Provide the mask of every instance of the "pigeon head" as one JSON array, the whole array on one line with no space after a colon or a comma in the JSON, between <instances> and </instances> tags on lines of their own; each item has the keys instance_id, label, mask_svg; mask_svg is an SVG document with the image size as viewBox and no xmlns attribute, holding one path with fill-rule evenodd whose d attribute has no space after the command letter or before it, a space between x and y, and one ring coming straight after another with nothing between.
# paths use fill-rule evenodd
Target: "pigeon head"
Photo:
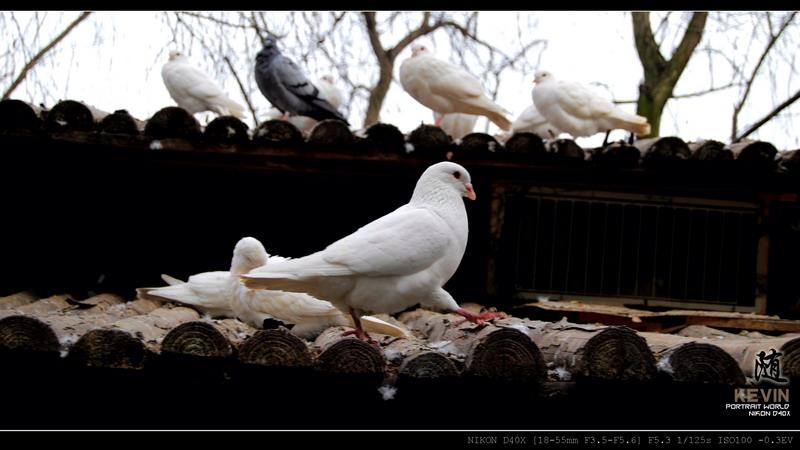
<instances>
[{"instance_id":1,"label":"pigeon head","mask_svg":"<svg viewBox=\"0 0 800 450\"><path fill-rule=\"evenodd\" d=\"M280 54L280 52L277 46L277 42L275 36L268 36L263 42L263 48L257 54L256 60L260 62L263 61L268 61Z\"/></svg>"},{"instance_id":2,"label":"pigeon head","mask_svg":"<svg viewBox=\"0 0 800 450\"><path fill-rule=\"evenodd\" d=\"M232 262L230 271L235 274L244 274L255 268L265 265L267 261L268 255L263 245L257 239L250 237L245 237L238 241L234 249Z\"/></svg>"},{"instance_id":3,"label":"pigeon head","mask_svg":"<svg viewBox=\"0 0 800 450\"><path fill-rule=\"evenodd\" d=\"M553 75L549 72L544 70L539 70L535 72L534 83L540 83L549 80L554 79Z\"/></svg>"},{"instance_id":4,"label":"pigeon head","mask_svg":"<svg viewBox=\"0 0 800 450\"><path fill-rule=\"evenodd\" d=\"M442 188L446 189L450 189L458 193L460 196L475 200L476 196L471 181L471 177L469 173L465 168L458 164L446 161L435 164L429 167L422 175L419 180L415 189L414 196L416 196L420 193L438 190Z\"/></svg>"},{"instance_id":5,"label":"pigeon head","mask_svg":"<svg viewBox=\"0 0 800 450\"><path fill-rule=\"evenodd\" d=\"M186 55L183 52L174 50L169 52L169 58L168 56L169 61L172 61L180 59L186 59Z\"/></svg>"},{"instance_id":6,"label":"pigeon head","mask_svg":"<svg viewBox=\"0 0 800 450\"><path fill-rule=\"evenodd\" d=\"M413 57L417 56L421 54L425 54L430 53L428 49L425 45L421 44L416 44L411 47L412 57Z\"/></svg>"}]
</instances>

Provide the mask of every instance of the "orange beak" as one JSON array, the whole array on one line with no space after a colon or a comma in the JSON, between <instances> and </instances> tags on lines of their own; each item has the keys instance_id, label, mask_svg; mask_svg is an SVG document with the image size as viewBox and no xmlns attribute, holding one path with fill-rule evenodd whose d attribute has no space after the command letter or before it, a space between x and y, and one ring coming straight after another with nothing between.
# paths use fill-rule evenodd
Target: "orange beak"
<instances>
[{"instance_id":1,"label":"orange beak","mask_svg":"<svg viewBox=\"0 0 800 450\"><path fill-rule=\"evenodd\" d=\"M467 197L471 200L476 200L476 194L474 191L473 186L469 183L465 184L465 185L467 189Z\"/></svg>"}]
</instances>

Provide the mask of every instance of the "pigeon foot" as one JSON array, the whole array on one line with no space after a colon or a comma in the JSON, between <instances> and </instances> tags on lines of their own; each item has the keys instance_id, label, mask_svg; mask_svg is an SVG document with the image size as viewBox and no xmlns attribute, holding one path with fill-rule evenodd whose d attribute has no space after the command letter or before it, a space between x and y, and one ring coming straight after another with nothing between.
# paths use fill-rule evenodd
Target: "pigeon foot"
<instances>
[{"instance_id":1,"label":"pigeon foot","mask_svg":"<svg viewBox=\"0 0 800 450\"><path fill-rule=\"evenodd\" d=\"M462 309L451 311L452 312L466 317L453 325L456 326L468 321L481 326L485 325L485 320L489 320L495 318L502 318L508 316L502 312L497 312L496 308L489 308L488 310L478 314L472 313L462 308Z\"/></svg>"},{"instance_id":2,"label":"pigeon foot","mask_svg":"<svg viewBox=\"0 0 800 450\"><path fill-rule=\"evenodd\" d=\"M361 323L359 314L355 310L351 308L350 313L354 323L354 330L347 331L342 334L342 336L356 335L360 339L376 347L380 351L382 351L380 344L375 340L369 337L365 331L364 331Z\"/></svg>"}]
</instances>

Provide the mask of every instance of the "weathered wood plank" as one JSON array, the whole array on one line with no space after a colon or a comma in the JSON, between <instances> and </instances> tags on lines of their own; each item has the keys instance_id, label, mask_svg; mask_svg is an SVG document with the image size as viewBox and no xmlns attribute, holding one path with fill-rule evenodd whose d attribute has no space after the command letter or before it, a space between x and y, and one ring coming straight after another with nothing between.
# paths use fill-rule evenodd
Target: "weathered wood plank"
<instances>
[{"instance_id":1,"label":"weathered wood plank","mask_svg":"<svg viewBox=\"0 0 800 450\"><path fill-rule=\"evenodd\" d=\"M0 297L0 310L16 309L21 306L31 304L40 298L38 294L31 290L20 292L4 297Z\"/></svg>"}]
</instances>

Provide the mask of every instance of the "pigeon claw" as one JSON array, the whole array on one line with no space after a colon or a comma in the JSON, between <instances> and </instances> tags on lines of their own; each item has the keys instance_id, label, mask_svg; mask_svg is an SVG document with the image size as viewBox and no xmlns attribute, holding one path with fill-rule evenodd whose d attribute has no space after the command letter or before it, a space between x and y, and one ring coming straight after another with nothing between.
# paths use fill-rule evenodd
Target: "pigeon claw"
<instances>
[{"instance_id":1,"label":"pigeon claw","mask_svg":"<svg viewBox=\"0 0 800 450\"><path fill-rule=\"evenodd\" d=\"M375 339L370 338L363 330L355 329L357 330L352 330L344 332L342 336L356 335L360 339L374 346L379 350L382 350L380 345Z\"/></svg>"},{"instance_id":2,"label":"pigeon claw","mask_svg":"<svg viewBox=\"0 0 800 450\"><path fill-rule=\"evenodd\" d=\"M465 318L455 323L454 326L458 326L467 321L474 323L480 326L485 326L485 320L497 318L502 318L508 316L502 312L497 312L496 308L490 308L483 312L476 314L468 311L462 308L451 312L464 316Z\"/></svg>"}]
</instances>

